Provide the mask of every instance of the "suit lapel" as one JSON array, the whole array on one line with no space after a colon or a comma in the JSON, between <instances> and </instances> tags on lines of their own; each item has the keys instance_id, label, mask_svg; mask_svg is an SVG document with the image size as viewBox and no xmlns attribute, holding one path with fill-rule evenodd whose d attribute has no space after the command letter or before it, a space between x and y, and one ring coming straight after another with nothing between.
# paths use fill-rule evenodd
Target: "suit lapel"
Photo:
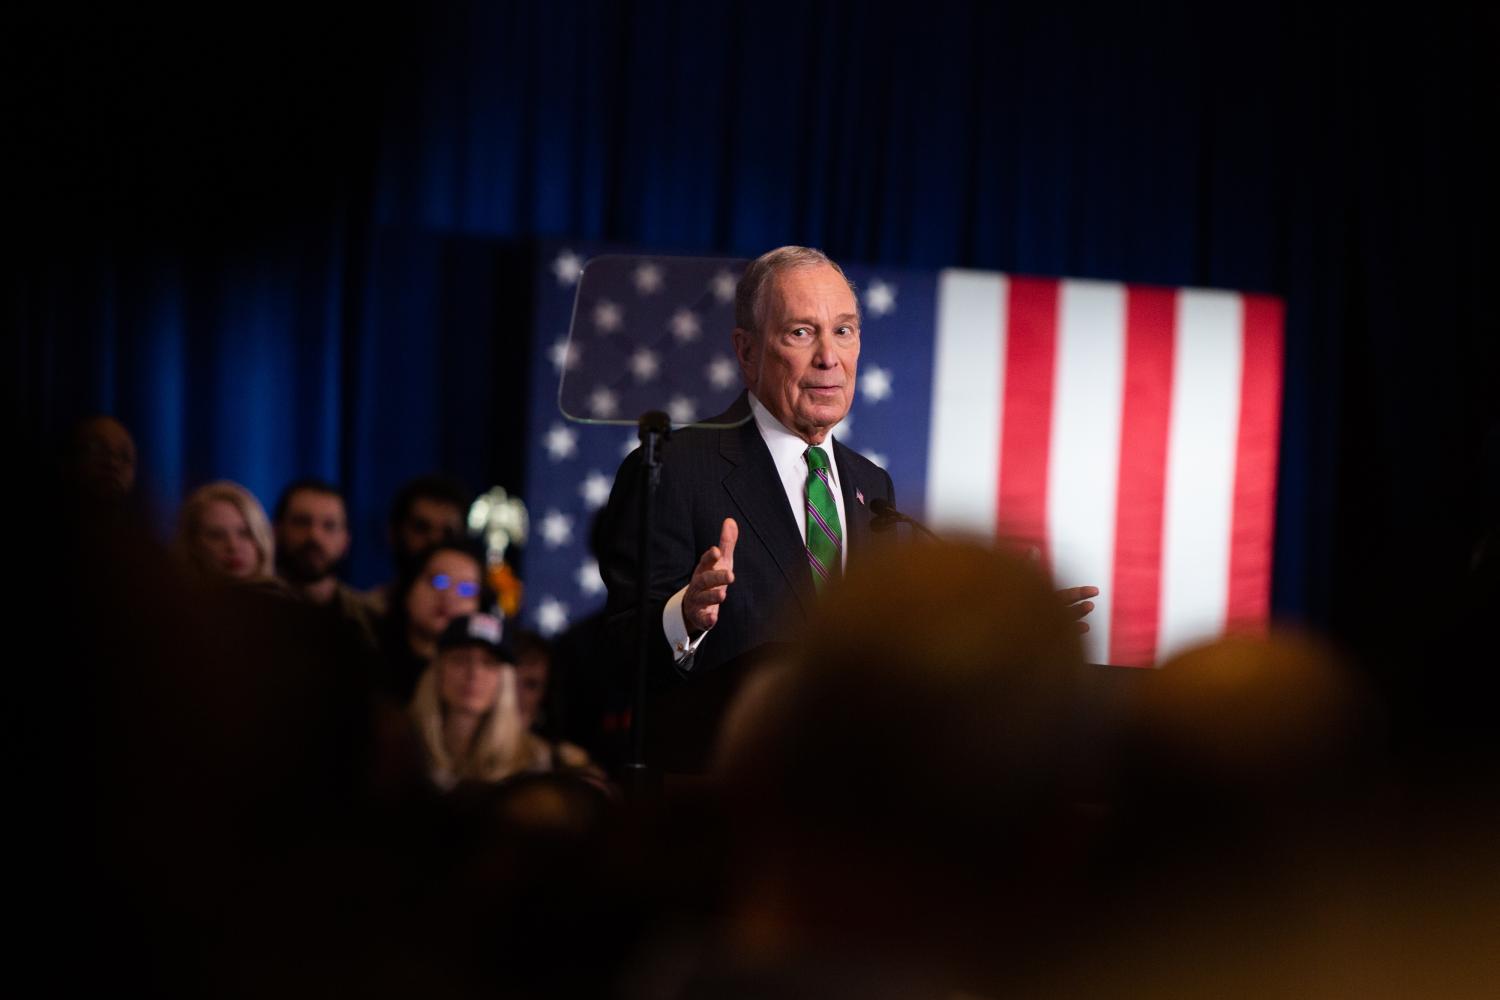
<instances>
[{"instance_id":1,"label":"suit lapel","mask_svg":"<svg viewBox=\"0 0 1500 1000\"><path fill-rule=\"evenodd\" d=\"M862 484L856 482L856 468L849 449L835 438L834 443L834 459L838 466L838 473L847 523L845 527L847 550L846 570L869 549L871 515L865 499L860 498L863 491Z\"/></svg>"},{"instance_id":2,"label":"suit lapel","mask_svg":"<svg viewBox=\"0 0 1500 1000\"><path fill-rule=\"evenodd\" d=\"M724 478L723 485L743 517L742 528L748 528L766 547L805 613L813 607L815 596L803 539L798 536L795 520L788 505L779 475L753 418L736 427L719 431L721 456L734 467ZM748 416L748 401L742 396L724 417L732 419L737 415Z\"/></svg>"}]
</instances>

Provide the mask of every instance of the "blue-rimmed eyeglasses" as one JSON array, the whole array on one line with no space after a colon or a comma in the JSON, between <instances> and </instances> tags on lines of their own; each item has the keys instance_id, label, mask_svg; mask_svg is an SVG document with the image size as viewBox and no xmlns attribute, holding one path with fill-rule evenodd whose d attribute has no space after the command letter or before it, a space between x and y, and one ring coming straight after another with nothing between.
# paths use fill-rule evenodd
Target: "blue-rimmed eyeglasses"
<instances>
[{"instance_id":1,"label":"blue-rimmed eyeglasses","mask_svg":"<svg viewBox=\"0 0 1500 1000\"><path fill-rule=\"evenodd\" d=\"M441 591L447 591L451 589L457 596L464 598L472 598L478 596L480 587L477 582L464 580L456 581L446 573L436 573L429 578L429 582L434 589Z\"/></svg>"}]
</instances>

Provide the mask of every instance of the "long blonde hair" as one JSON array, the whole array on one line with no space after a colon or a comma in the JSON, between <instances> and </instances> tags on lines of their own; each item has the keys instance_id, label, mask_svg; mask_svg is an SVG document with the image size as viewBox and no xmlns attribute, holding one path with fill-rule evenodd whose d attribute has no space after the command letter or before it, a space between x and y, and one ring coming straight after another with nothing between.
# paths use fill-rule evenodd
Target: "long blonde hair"
<instances>
[{"instance_id":1,"label":"long blonde hair","mask_svg":"<svg viewBox=\"0 0 1500 1000\"><path fill-rule=\"evenodd\" d=\"M445 787L463 779L496 782L517 773L525 763L526 728L519 710L514 666L502 667L495 705L485 714L466 757L455 761L449 754L444 737L445 707L441 700L439 676L441 652L429 664L419 680L409 709L431 763L434 780Z\"/></svg>"},{"instance_id":2,"label":"long blonde hair","mask_svg":"<svg viewBox=\"0 0 1500 1000\"><path fill-rule=\"evenodd\" d=\"M200 519L207 506L214 502L225 502L236 508L244 519L259 557L253 578L271 578L274 573L274 538L264 509L252 493L244 487L232 481L220 480L205 485L192 492L185 500L179 512L173 547L186 564L198 572L213 573L213 568L203 563L197 541Z\"/></svg>"}]
</instances>

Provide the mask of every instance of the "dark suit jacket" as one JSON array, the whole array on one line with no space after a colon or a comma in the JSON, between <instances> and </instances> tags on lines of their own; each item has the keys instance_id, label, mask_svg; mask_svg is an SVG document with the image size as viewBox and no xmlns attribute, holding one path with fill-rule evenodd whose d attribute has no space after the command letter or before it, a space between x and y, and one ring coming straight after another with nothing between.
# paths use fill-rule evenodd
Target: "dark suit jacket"
<instances>
[{"instance_id":1,"label":"dark suit jacket","mask_svg":"<svg viewBox=\"0 0 1500 1000\"><path fill-rule=\"evenodd\" d=\"M781 481L743 393L729 410L709 423L742 423L729 429L690 428L674 433L666 445L658 494L649 596L652 676L658 689L685 680L694 683L765 645L795 642L816 599L811 570ZM618 472L601 529L601 571L609 592L607 607L623 666L634 663L638 524L642 490L640 449L626 458ZM687 584L702 553L717 543L724 518L735 518L740 530L734 558L735 582L730 586L715 628L704 638L688 664L676 665L660 624L666 599ZM853 570L872 544L869 502L880 496L895 501L892 480L884 470L835 440L833 450L844 501L847 569Z\"/></svg>"}]
</instances>

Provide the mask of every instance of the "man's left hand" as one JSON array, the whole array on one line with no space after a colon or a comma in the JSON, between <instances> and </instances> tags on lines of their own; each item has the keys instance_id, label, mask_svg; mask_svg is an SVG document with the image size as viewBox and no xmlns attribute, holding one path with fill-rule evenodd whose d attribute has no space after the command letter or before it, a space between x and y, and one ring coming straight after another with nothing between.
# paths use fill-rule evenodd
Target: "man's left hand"
<instances>
[{"instance_id":1,"label":"man's left hand","mask_svg":"<svg viewBox=\"0 0 1500 1000\"><path fill-rule=\"evenodd\" d=\"M1083 620L1096 606L1088 599L1096 596L1100 593L1099 588L1092 586L1080 586L1058 590L1057 595L1069 614L1077 621L1078 632L1085 633L1090 630L1089 624Z\"/></svg>"}]
</instances>

